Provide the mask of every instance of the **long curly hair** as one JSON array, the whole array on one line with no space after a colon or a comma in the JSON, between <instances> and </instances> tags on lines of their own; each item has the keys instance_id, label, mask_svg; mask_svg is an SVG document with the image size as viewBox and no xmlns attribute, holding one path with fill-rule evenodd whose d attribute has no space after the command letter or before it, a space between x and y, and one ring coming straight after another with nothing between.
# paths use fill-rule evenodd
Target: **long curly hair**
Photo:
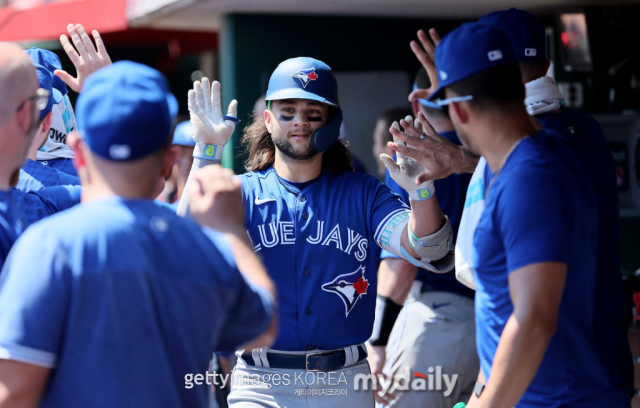
<instances>
[{"instance_id":1,"label":"long curly hair","mask_svg":"<svg viewBox=\"0 0 640 408\"><path fill-rule=\"evenodd\" d=\"M273 165L275 158L275 146L265 124L263 115L253 116L253 122L246 128L241 142L248 157L245 163L245 169L250 172L263 170ZM337 176L345 172L354 171L349 143L347 141L337 140L327 151L323 152L322 167L330 172L333 176Z\"/></svg>"}]
</instances>

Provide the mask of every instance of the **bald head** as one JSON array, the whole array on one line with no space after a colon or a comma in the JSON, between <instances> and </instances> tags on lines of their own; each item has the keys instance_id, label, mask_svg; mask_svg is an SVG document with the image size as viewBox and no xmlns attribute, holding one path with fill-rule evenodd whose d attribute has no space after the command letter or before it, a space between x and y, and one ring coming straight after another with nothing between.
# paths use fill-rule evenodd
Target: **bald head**
<instances>
[{"instance_id":1,"label":"bald head","mask_svg":"<svg viewBox=\"0 0 640 408\"><path fill-rule=\"evenodd\" d=\"M28 97L36 94L38 83L34 67L28 55L18 46L12 43L0 42L0 91L3 96L0 100L0 126L4 125L14 112L17 107Z\"/></svg>"}]
</instances>

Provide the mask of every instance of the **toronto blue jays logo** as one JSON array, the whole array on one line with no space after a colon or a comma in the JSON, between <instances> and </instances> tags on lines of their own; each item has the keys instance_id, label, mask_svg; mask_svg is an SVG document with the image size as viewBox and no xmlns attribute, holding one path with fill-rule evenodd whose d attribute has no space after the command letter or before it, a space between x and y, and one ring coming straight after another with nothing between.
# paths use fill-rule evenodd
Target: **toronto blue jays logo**
<instances>
[{"instance_id":1,"label":"toronto blue jays logo","mask_svg":"<svg viewBox=\"0 0 640 408\"><path fill-rule=\"evenodd\" d=\"M293 74L292 73L292 77L300 80L303 87L304 89L311 81L315 81L318 77L318 76L315 72L315 68L311 68L307 69L303 69Z\"/></svg>"},{"instance_id":2,"label":"toronto blue jays logo","mask_svg":"<svg viewBox=\"0 0 640 408\"><path fill-rule=\"evenodd\" d=\"M367 294L366 293L368 286L368 280L364 278L365 269L361 264L358 269L351 273L341 275L337 277L332 281L322 285L322 290L333 293L339 296L345 305L345 316L347 316L353 308L360 297Z\"/></svg>"}]
</instances>

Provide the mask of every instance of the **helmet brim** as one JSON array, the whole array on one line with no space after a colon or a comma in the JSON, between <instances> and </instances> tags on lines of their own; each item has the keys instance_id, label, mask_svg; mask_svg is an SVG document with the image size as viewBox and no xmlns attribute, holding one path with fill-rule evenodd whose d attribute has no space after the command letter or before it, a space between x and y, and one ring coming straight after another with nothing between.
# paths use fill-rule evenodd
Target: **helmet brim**
<instances>
[{"instance_id":1,"label":"helmet brim","mask_svg":"<svg viewBox=\"0 0 640 408\"><path fill-rule=\"evenodd\" d=\"M266 100L267 101L281 100L288 99L301 99L312 100L324 103L334 107L339 107L339 105L317 95L299 88L292 88L290 89L284 89L271 93Z\"/></svg>"}]
</instances>

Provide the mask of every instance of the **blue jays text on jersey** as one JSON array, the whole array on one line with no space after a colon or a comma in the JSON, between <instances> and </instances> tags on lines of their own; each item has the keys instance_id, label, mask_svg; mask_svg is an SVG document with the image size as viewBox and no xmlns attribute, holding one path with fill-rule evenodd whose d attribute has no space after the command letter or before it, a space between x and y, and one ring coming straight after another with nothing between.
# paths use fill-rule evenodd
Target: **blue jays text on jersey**
<instances>
[{"instance_id":1,"label":"blue jays text on jersey","mask_svg":"<svg viewBox=\"0 0 640 408\"><path fill-rule=\"evenodd\" d=\"M256 252L260 254L278 290L279 306L280 332L273 348L280 350L306 350L317 349L330 350L364 342L371 334L374 317L378 260L371 252L375 243L383 241L383 230L397 218L407 217L409 209L390 189L371 176L362 173L348 172L336 177L325 171L317 178L301 186L281 180L272 167L263 171L248 173L241 176L248 233Z\"/></svg>"}]
</instances>

